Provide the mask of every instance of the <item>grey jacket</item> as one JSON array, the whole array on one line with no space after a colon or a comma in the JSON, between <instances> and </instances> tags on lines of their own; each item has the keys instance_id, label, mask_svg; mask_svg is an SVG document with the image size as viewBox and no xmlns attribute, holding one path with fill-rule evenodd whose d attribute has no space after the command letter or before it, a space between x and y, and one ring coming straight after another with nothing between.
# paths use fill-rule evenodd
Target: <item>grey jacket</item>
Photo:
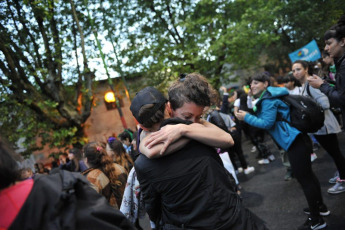
<instances>
[{"instance_id":1,"label":"grey jacket","mask_svg":"<svg viewBox=\"0 0 345 230\"><path fill-rule=\"evenodd\" d=\"M312 97L314 99L321 105L324 110L325 118L324 126L314 134L317 135L324 135L336 133L342 132L338 122L333 113L330 109L330 103L328 97L318 89L309 86L310 95L309 96L307 88L309 84L307 81L302 87L301 95Z\"/></svg>"}]
</instances>

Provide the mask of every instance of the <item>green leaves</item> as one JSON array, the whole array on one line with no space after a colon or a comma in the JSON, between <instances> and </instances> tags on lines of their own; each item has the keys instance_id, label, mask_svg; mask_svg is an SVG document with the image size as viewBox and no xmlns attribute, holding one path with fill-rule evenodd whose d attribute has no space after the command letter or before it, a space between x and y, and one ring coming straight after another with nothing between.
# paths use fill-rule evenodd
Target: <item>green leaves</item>
<instances>
[{"instance_id":1,"label":"green leaves","mask_svg":"<svg viewBox=\"0 0 345 230\"><path fill-rule=\"evenodd\" d=\"M67 1L49 0L21 1L7 0L2 6L0 13L0 62L1 104L0 111L3 115L1 127L13 142L24 136L27 148L33 149L37 135L42 138L42 143L49 143L53 146L80 142L84 144L83 124L88 116L92 99L91 80L91 73L104 67L99 62L101 49L104 56L102 60L109 68L109 73L132 79L132 89L150 85L165 89L180 73L199 72L209 78L216 88L224 82L235 81L229 76L246 79L253 73L269 66L272 73L282 73L290 68L289 53L314 39L318 42L319 48L323 47L323 34L344 12L343 2L336 0L325 1L321 0L291 0L287 1L275 0L174 0L170 1L164 0L130 0L126 1L110 0L77 0ZM95 38L96 34L99 39L100 50L96 47ZM81 95L83 104L77 103ZM75 16L71 10L75 8ZM141 78L140 82L134 81Z\"/></svg>"}]
</instances>

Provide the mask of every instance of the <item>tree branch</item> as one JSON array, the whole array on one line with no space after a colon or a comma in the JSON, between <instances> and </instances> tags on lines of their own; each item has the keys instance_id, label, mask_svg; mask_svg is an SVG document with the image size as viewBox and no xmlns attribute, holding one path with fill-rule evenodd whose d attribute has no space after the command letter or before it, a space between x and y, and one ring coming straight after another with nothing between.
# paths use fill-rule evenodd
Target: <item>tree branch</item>
<instances>
[{"instance_id":1,"label":"tree branch","mask_svg":"<svg viewBox=\"0 0 345 230\"><path fill-rule=\"evenodd\" d=\"M168 14L169 14L170 21L172 22L171 25L173 26L175 33L177 36L181 44L183 44L183 41L180 35L181 34L179 34L174 22L174 16L172 15L170 7L169 2L166 1Z\"/></svg>"},{"instance_id":2,"label":"tree branch","mask_svg":"<svg viewBox=\"0 0 345 230\"><path fill-rule=\"evenodd\" d=\"M78 30L80 34L81 41L81 45L83 58L84 68L84 72L88 72L89 71L87 61L86 55L85 48L84 36L83 31L80 25L79 20L77 16L77 13L75 9L75 4L74 6L73 0L70 0L71 7L72 9L72 13L77 26Z\"/></svg>"},{"instance_id":3,"label":"tree branch","mask_svg":"<svg viewBox=\"0 0 345 230\"><path fill-rule=\"evenodd\" d=\"M57 79L60 84L62 80L62 59L61 44L59 36L59 32L57 29L55 17L54 5L54 1L49 1L50 5L51 4L48 8L50 13L51 13L50 25L52 33L54 44L55 49L55 53L54 58L55 58L54 69L57 69Z\"/></svg>"},{"instance_id":4,"label":"tree branch","mask_svg":"<svg viewBox=\"0 0 345 230\"><path fill-rule=\"evenodd\" d=\"M168 24L162 17L160 12L156 11L155 6L154 8L154 3L153 0L150 6L150 9L155 13L156 13L157 16L161 21L168 31L170 35L171 35L174 40L176 44L180 44L179 40L177 39L176 38L174 33L172 33L174 32L170 30Z\"/></svg>"},{"instance_id":5,"label":"tree branch","mask_svg":"<svg viewBox=\"0 0 345 230\"><path fill-rule=\"evenodd\" d=\"M42 60L41 62L39 51L39 47L36 42L36 39L34 39L33 35L32 35L27 27L26 23L22 16L21 11L22 7L19 5L19 1L14 1L15 3L15 8L16 8L19 20L22 25L25 32L29 37L32 44L33 44L36 55L33 55L33 57L35 61L36 67L40 68L44 67L42 65ZM18 28L17 31L19 31ZM31 53L30 51L29 53Z\"/></svg>"}]
</instances>

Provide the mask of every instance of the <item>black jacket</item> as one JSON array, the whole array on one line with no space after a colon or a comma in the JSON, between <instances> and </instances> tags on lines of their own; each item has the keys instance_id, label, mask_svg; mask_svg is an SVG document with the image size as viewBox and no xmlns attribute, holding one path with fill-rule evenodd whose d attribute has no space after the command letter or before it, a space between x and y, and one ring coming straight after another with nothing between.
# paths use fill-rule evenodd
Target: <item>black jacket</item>
<instances>
[{"instance_id":1,"label":"black jacket","mask_svg":"<svg viewBox=\"0 0 345 230\"><path fill-rule=\"evenodd\" d=\"M33 230L47 229L52 230L67 229L71 230L78 229L98 229L107 230L136 229L122 213L109 205L106 199L95 191L89 184L85 177L78 173L69 172L65 170L61 170L54 174L45 176L40 176L35 179L33 187L27 199L9 229Z\"/></svg>"},{"instance_id":2,"label":"black jacket","mask_svg":"<svg viewBox=\"0 0 345 230\"><path fill-rule=\"evenodd\" d=\"M254 229L244 227L246 223L241 216L243 208L240 199L235 190L235 186L230 181L227 173L218 154L210 147L195 141L192 141L182 149L170 155L156 159L148 159L145 155L140 155L135 163L135 167L142 191L144 200L145 208L149 215L151 220L158 224L161 219L163 224L163 229L168 225L172 225L182 229ZM234 228L238 223L242 227ZM257 226L255 224L247 226Z\"/></svg>"},{"instance_id":3,"label":"black jacket","mask_svg":"<svg viewBox=\"0 0 345 230\"><path fill-rule=\"evenodd\" d=\"M342 57L334 60L336 69L336 74L335 79L336 77L336 83L335 87L330 86L327 82L321 85L320 89L329 99L330 103L334 106L338 106L341 108L343 115L343 124L345 124L345 52Z\"/></svg>"}]
</instances>

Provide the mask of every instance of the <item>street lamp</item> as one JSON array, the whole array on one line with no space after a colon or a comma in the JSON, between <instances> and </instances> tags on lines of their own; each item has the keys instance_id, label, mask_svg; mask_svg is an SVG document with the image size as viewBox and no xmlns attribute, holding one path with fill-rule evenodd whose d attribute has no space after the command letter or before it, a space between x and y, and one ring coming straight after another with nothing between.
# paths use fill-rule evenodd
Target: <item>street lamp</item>
<instances>
[{"instance_id":1,"label":"street lamp","mask_svg":"<svg viewBox=\"0 0 345 230\"><path fill-rule=\"evenodd\" d=\"M116 97L113 90L105 93L104 98L105 103L107 110L109 110L117 108L119 113L122 124L125 129L127 129L127 125L122 113L121 106L119 100L116 100Z\"/></svg>"}]
</instances>

